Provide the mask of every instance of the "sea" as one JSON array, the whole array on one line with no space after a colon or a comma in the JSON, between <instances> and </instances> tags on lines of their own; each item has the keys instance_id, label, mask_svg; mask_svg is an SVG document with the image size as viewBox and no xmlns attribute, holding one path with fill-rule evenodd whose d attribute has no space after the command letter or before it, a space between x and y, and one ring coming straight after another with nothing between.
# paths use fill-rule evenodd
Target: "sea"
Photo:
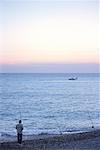
<instances>
[{"instance_id":1,"label":"sea","mask_svg":"<svg viewBox=\"0 0 100 150\"><path fill-rule=\"evenodd\" d=\"M58 73L54 74L48 73L1 73L0 76L0 137L11 136L16 136L16 131L15 126L21 118L24 128L23 134L26 135L50 134L65 134L65 133L69 134L74 132L82 132L96 129L100 129L100 73L86 73L82 74L78 73ZM77 80L69 80L69 78L76 78L77 76Z\"/></svg>"}]
</instances>

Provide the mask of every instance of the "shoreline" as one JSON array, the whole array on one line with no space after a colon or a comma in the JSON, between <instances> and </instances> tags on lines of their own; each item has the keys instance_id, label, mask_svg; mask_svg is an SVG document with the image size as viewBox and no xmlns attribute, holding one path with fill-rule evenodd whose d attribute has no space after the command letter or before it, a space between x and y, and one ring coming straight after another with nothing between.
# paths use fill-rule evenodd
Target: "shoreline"
<instances>
[{"instance_id":1,"label":"shoreline","mask_svg":"<svg viewBox=\"0 0 100 150\"><path fill-rule=\"evenodd\" d=\"M73 147L77 147L76 148L75 150L81 149L80 150L84 149L83 150L87 149L87 150L91 149L92 150L99 150L100 148L100 143L99 145L100 137L100 129L96 130L95 130L87 132L77 133L67 134L63 134L55 135L57 134L52 135L44 134L39 135L35 135L28 137L27 135L26 140L24 137L22 144L20 145L16 142L18 141L6 141L4 142L0 141L0 150L20 150L18 149L27 150L34 150L32 149L39 150L62 150L60 149L67 150L73 150Z\"/></svg>"}]
</instances>

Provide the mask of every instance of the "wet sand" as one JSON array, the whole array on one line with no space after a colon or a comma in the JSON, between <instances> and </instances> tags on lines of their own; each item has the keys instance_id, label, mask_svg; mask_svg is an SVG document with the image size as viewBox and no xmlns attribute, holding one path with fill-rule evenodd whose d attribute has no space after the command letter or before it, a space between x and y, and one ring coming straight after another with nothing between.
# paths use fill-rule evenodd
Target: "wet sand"
<instances>
[{"instance_id":1,"label":"wet sand","mask_svg":"<svg viewBox=\"0 0 100 150\"><path fill-rule=\"evenodd\" d=\"M90 132L76 133L71 134L57 135L35 135L28 137L24 138L22 143L21 145L16 142L17 141L0 141L0 150L100 150L100 130L94 130Z\"/></svg>"}]
</instances>

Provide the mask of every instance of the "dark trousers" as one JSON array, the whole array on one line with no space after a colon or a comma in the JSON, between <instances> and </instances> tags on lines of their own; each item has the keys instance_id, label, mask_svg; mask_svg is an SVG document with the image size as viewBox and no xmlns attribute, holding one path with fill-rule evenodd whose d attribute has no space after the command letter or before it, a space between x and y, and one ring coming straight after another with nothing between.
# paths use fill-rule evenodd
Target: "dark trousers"
<instances>
[{"instance_id":1,"label":"dark trousers","mask_svg":"<svg viewBox=\"0 0 100 150\"><path fill-rule=\"evenodd\" d=\"M18 132L17 137L18 143L21 144L22 142L22 134L19 134Z\"/></svg>"}]
</instances>

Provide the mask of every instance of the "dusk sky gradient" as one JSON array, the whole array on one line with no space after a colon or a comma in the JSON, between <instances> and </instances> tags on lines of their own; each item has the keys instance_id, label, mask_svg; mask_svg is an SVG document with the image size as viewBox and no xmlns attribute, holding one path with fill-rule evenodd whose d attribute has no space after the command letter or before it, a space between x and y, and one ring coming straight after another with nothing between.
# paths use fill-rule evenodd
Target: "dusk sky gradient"
<instances>
[{"instance_id":1,"label":"dusk sky gradient","mask_svg":"<svg viewBox=\"0 0 100 150\"><path fill-rule=\"evenodd\" d=\"M99 66L100 62L99 55L99 23L99 1L95 0L90 1L82 0L73 1L71 0L58 1L54 0L48 1L39 0L41 1L23 0L19 1L15 0L1 0L0 3L0 68L0 72L60 72L99 72Z\"/></svg>"}]
</instances>

